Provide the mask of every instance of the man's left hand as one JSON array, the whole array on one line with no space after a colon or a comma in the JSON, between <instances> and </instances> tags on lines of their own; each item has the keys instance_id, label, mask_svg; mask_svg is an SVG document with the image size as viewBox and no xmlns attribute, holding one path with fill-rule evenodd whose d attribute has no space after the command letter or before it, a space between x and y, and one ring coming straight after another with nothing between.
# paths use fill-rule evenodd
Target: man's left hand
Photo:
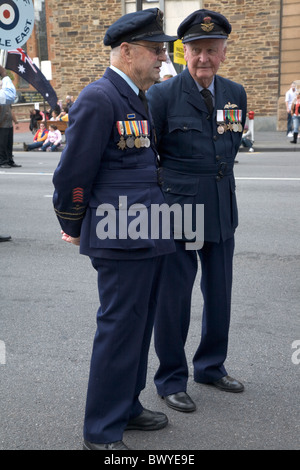
<instances>
[{"instance_id":1,"label":"man's left hand","mask_svg":"<svg viewBox=\"0 0 300 470\"><path fill-rule=\"evenodd\" d=\"M62 231L61 230L62 236L62 240L66 241L67 242L75 245L78 246L80 245L80 237L75 238L70 236L64 232Z\"/></svg>"}]
</instances>

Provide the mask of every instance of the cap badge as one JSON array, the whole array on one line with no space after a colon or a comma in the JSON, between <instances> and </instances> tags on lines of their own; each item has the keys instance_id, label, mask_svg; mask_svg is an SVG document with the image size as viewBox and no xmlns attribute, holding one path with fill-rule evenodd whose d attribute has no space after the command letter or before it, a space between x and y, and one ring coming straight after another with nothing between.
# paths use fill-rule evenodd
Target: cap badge
<instances>
[{"instance_id":1,"label":"cap badge","mask_svg":"<svg viewBox=\"0 0 300 470\"><path fill-rule=\"evenodd\" d=\"M204 23L201 23L201 29L207 33L208 33L214 29L214 23L211 23L211 17L209 16L205 16L207 17L203 18Z\"/></svg>"},{"instance_id":2,"label":"cap badge","mask_svg":"<svg viewBox=\"0 0 300 470\"><path fill-rule=\"evenodd\" d=\"M211 17L206 17L203 19L204 23L201 23L201 29L205 31L205 32L209 32L213 30L214 26L214 23L211 22Z\"/></svg>"}]
</instances>

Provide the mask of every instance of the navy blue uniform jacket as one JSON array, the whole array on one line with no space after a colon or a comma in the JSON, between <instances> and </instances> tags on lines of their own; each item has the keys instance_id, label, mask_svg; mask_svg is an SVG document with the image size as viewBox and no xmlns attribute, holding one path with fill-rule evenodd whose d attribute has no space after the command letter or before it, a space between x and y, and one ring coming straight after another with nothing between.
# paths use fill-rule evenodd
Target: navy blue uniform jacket
<instances>
[{"instance_id":1,"label":"navy blue uniform jacket","mask_svg":"<svg viewBox=\"0 0 300 470\"><path fill-rule=\"evenodd\" d=\"M63 231L74 238L80 236L80 252L89 256L113 259L137 259L161 255L174 250L174 243L171 239L151 238L150 208L152 204L161 204L165 202L162 190L158 183L157 164L157 153L153 144L153 131L150 120L141 101L124 79L109 67L102 78L86 87L81 93L69 112L69 126L66 132L66 145L53 178L53 182L55 189L53 198L54 208ZM147 147L122 149L118 145L120 138L117 121L148 121L150 137L152 141L151 146ZM101 220L107 219L107 214L102 210L97 212L97 207L109 204L115 213L116 221L116 233L105 237L97 232L97 226ZM144 223L142 233L139 239L129 235L130 224L137 220L138 216ZM142 210L129 213L132 206Z\"/></svg>"},{"instance_id":2,"label":"navy blue uniform jacket","mask_svg":"<svg viewBox=\"0 0 300 470\"><path fill-rule=\"evenodd\" d=\"M171 205L175 203L184 204L204 204L204 240L211 242L218 242L232 237L238 224L238 217L233 170L234 160L241 142L242 132L235 132L228 130L222 134L217 133L217 110L234 109L242 111L242 126L244 126L247 108L247 100L245 90L241 85L219 76L215 76L215 105L212 117L208 119L208 113L204 100L188 70L186 68L182 73L149 89L147 95L156 130L158 151L163 169L163 188L167 201Z\"/></svg>"}]
</instances>

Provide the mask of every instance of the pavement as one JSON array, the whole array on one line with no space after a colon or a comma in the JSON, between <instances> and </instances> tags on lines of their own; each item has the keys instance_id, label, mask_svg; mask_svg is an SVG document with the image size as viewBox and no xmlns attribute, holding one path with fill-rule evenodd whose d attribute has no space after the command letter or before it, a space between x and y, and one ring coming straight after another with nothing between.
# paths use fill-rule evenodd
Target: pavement
<instances>
[{"instance_id":1,"label":"pavement","mask_svg":"<svg viewBox=\"0 0 300 470\"><path fill-rule=\"evenodd\" d=\"M286 132L276 131L255 131L254 137L255 137L254 143L253 147L255 152L271 152L276 151L290 152L290 151L294 152L299 151L300 147L300 139L298 139L298 144L291 144L290 142L293 138L287 138ZM19 129L15 129L14 136L14 151L23 150L23 142L30 144L33 139L33 135L28 129L28 123L19 123ZM248 149L241 146L239 151L244 153L250 151ZM63 137L63 143L64 141L64 135Z\"/></svg>"},{"instance_id":2,"label":"pavement","mask_svg":"<svg viewBox=\"0 0 300 470\"><path fill-rule=\"evenodd\" d=\"M255 152L279 152L277 151L287 152L291 151L294 152L299 151L300 147L300 140L298 140L298 144L291 144L292 138L286 136L286 132L276 131L255 131L254 136L255 140L253 146ZM248 152L250 151L246 148L241 147L239 151L242 152Z\"/></svg>"},{"instance_id":3,"label":"pavement","mask_svg":"<svg viewBox=\"0 0 300 470\"><path fill-rule=\"evenodd\" d=\"M180 413L167 407L156 391L153 380L158 364L153 344L150 349L146 387L141 396L141 401L146 408L167 413L169 425L160 431L152 432L127 431L123 437L126 445L141 455L137 467L145 465L147 451L158 458L160 454L192 456L203 462L203 453L198 457L198 452L210 450L300 450L299 394L300 372L300 320L299 315L300 293L300 247L299 243L300 221L300 145L291 145L283 132L256 132L254 152L250 153L241 149L235 171L239 212L239 225L235 238L234 279L229 349L226 364L228 373L244 383L245 391L240 394L229 394L193 381L192 359L199 342L203 301L199 289L200 269L197 276L192 301L191 323L186 348L189 371L188 392L198 406L194 413ZM61 154L57 152L23 152L22 141L31 142L33 137L26 127L15 132L14 158L21 168L0 169L0 233L12 235L11 242L0 243L0 422L0 450L82 450L82 428L92 343L96 326L96 313L99 305L96 273L91 268L89 258L78 255L78 247L63 243L52 203L53 188L52 176ZM213 455L214 462L219 458L225 459L223 452ZM100 463L112 464L100 457Z\"/></svg>"}]
</instances>

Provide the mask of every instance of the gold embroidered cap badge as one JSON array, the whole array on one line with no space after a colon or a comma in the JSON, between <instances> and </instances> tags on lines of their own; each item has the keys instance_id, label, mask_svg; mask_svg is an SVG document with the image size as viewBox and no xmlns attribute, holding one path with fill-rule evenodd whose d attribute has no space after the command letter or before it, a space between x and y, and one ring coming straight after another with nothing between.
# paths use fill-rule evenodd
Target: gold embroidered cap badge
<instances>
[{"instance_id":1,"label":"gold embroidered cap badge","mask_svg":"<svg viewBox=\"0 0 300 470\"><path fill-rule=\"evenodd\" d=\"M201 29L205 31L205 32L209 32L213 30L214 26L214 23L211 22L211 17L206 17L203 19L204 23L201 23Z\"/></svg>"}]
</instances>

